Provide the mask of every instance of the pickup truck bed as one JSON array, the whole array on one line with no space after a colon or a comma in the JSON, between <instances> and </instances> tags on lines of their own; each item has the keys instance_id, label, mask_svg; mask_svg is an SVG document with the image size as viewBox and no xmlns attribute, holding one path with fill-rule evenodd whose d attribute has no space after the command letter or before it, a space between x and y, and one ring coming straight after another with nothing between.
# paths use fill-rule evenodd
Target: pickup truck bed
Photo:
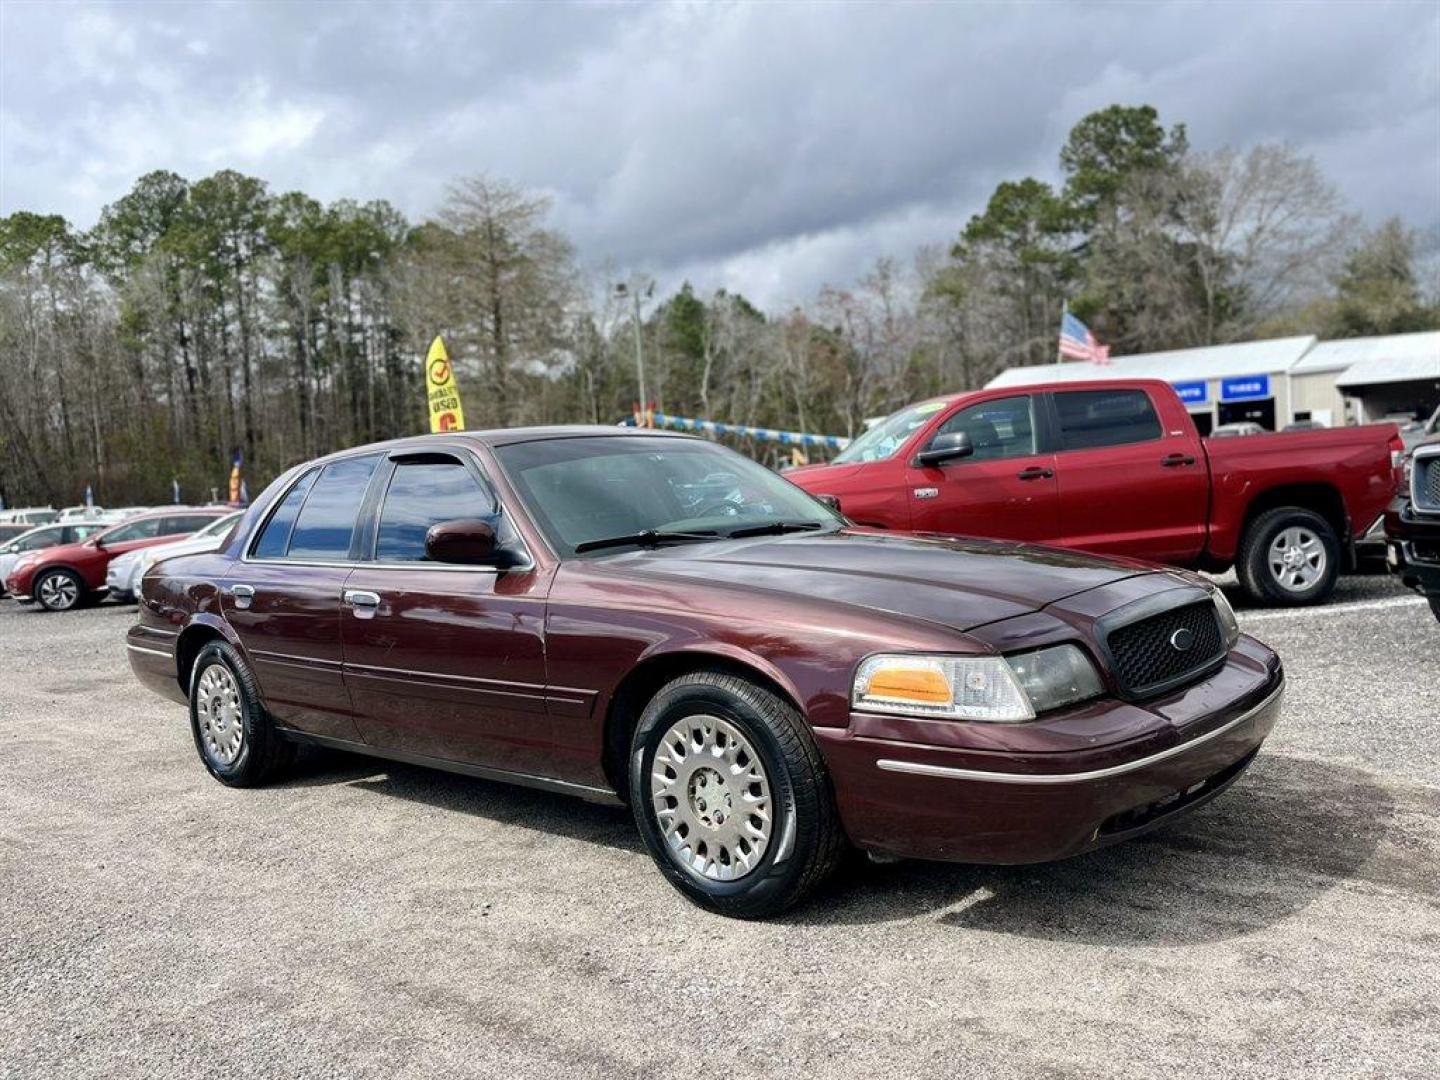
<instances>
[{"instance_id":1,"label":"pickup truck bed","mask_svg":"<svg viewBox=\"0 0 1440 1080\"><path fill-rule=\"evenodd\" d=\"M1354 565L1354 542L1378 521L1398 488L1401 442L1394 424L1203 440L1171 386L1159 380L1099 380L979 391L921 402L889 417L859 438L831 464L792 470L786 476L809 492L838 498L842 512L857 523L891 529L1024 540L1216 571L1235 567L1243 587L1261 601L1288 604L1316 603L1328 597L1340 570Z\"/></svg>"}]
</instances>

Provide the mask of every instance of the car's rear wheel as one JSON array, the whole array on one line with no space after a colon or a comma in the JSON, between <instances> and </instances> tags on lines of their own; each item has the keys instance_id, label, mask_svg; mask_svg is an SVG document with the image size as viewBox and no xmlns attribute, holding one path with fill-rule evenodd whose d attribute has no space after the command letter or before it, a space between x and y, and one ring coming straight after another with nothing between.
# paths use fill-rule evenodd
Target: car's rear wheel
<instances>
[{"instance_id":1,"label":"car's rear wheel","mask_svg":"<svg viewBox=\"0 0 1440 1080\"><path fill-rule=\"evenodd\" d=\"M239 653L227 642L215 641L203 646L191 671L189 702L192 732L201 760L212 776L231 787L255 786L266 782L294 760L296 746L277 731L256 692L253 678Z\"/></svg>"},{"instance_id":2,"label":"car's rear wheel","mask_svg":"<svg viewBox=\"0 0 1440 1080\"><path fill-rule=\"evenodd\" d=\"M85 597L85 584L74 571L58 568L45 571L38 575L33 586L33 592L36 600L43 609L56 612L71 610L81 605Z\"/></svg>"},{"instance_id":3,"label":"car's rear wheel","mask_svg":"<svg viewBox=\"0 0 1440 1080\"><path fill-rule=\"evenodd\" d=\"M644 710L631 742L630 786L633 809L642 836L661 872L685 895L700 906L725 915L753 918L776 914L803 900L835 869L846 847L827 771L804 719L792 705L748 679L717 672L698 672L678 678L661 689Z\"/></svg>"},{"instance_id":4,"label":"car's rear wheel","mask_svg":"<svg viewBox=\"0 0 1440 1080\"><path fill-rule=\"evenodd\" d=\"M1333 593L1340 569L1341 554L1339 541L1332 526L1319 514L1296 507L1283 507L1261 513L1247 528L1237 563L1237 576L1248 594L1257 601L1292 606L1321 603Z\"/></svg>"}]
</instances>

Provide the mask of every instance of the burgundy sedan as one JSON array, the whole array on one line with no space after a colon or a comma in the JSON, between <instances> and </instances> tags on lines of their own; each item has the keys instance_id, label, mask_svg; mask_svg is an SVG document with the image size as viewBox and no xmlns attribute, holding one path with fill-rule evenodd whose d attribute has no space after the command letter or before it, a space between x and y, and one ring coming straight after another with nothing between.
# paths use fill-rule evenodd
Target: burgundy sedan
<instances>
[{"instance_id":1,"label":"burgundy sedan","mask_svg":"<svg viewBox=\"0 0 1440 1080\"><path fill-rule=\"evenodd\" d=\"M727 915L758 916L781 911L815 889L851 845L878 855L1011 864L1060 859L1139 834L1204 804L1241 776L1276 720L1284 678L1278 657L1240 630L1220 591L1188 573L1035 546L860 530L774 473L722 447L686 436L605 428L541 428L419 437L351 450L293 469L262 494L223 550L162 561L146 575L128 654L141 682L188 706L197 751L214 778L237 787L266 782L303 741L628 805L660 870L692 900Z\"/></svg>"}]
</instances>

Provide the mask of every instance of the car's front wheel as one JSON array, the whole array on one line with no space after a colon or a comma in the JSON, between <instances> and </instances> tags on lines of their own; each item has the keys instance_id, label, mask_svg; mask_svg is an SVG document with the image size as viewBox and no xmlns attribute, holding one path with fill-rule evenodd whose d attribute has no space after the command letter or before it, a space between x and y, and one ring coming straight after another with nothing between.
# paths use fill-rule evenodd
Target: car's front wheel
<instances>
[{"instance_id":1,"label":"car's front wheel","mask_svg":"<svg viewBox=\"0 0 1440 1080\"><path fill-rule=\"evenodd\" d=\"M58 568L45 571L38 575L33 586L33 593L36 600L43 609L55 612L71 610L81 605L85 597L85 583L72 571Z\"/></svg>"},{"instance_id":2,"label":"car's front wheel","mask_svg":"<svg viewBox=\"0 0 1440 1080\"><path fill-rule=\"evenodd\" d=\"M835 869L846 847L827 771L803 717L791 704L750 680L719 672L696 672L677 679L660 690L644 710L631 742L630 786L633 811L642 836L659 869L685 895L699 905L724 915L752 918L774 915L803 900Z\"/></svg>"},{"instance_id":3,"label":"car's front wheel","mask_svg":"<svg viewBox=\"0 0 1440 1080\"><path fill-rule=\"evenodd\" d=\"M276 730L255 689L253 678L239 653L227 642L215 641L203 646L191 671L189 706L193 736L198 753L210 774L223 783L238 787L255 786L266 782L293 760L296 746Z\"/></svg>"}]
</instances>

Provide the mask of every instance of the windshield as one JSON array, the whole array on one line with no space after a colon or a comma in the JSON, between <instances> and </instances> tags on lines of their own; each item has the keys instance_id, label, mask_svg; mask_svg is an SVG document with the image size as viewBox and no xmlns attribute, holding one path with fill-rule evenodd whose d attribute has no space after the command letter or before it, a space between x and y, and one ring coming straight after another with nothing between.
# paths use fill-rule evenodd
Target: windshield
<instances>
[{"instance_id":1,"label":"windshield","mask_svg":"<svg viewBox=\"0 0 1440 1080\"><path fill-rule=\"evenodd\" d=\"M854 440L833 460L833 464L860 463L888 459L904 444L913 433L948 405L943 401L928 401L902 409L877 423Z\"/></svg>"},{"instance_id":2,"label":"windshield","mask_svg":"<svg viewBox=\"0 0 1440 1080\"><path fill-rule=\"evenodd\" d=\"M642 534L689 534L694 539L722 538L767 525L830 530L843 523L833 511L768 469L732 451L705 441L658 436L604 436L525 442L496 448L495 454L551 542L564 557L574 556L579 546L622 537L634 537L634 547L647 543ZM624 549L623 543L597 550L597 554Z\"/></svg>"}]
</instances>

